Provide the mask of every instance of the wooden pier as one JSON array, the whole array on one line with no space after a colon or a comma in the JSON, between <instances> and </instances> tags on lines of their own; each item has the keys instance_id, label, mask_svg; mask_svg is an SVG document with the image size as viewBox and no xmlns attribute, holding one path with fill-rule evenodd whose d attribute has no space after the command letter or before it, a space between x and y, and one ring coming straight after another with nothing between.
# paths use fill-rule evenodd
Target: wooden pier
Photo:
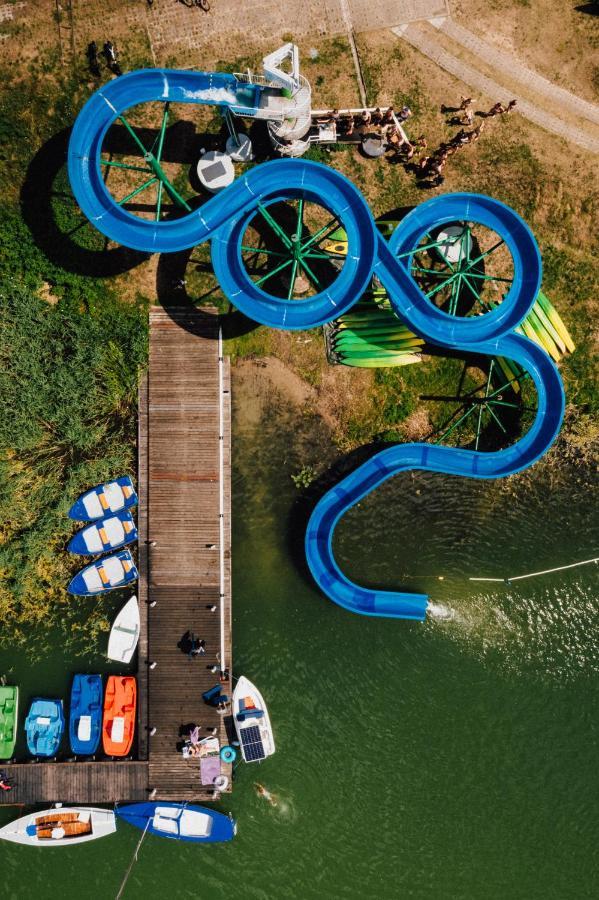
<instances>
[{"instance_id":1,"label":"wooden pier","mask_svg":"<svg viewBox=\"0 0 599 900\"><path fill-rule=\"evenodd\" d=\"M180 750L188 725L198 725L204 738L214 728L222 746L227 743L226 718L203 702L202 693L219 682L220 670L232 671L231 613L230 378L228 360L219 357L218 322L215 312L151 308L149 366L139 392L138 481L139 504L138 511L141 632L138 648L138 711L136 759L126 760L69 761L0 763L15 784L10 792L0 792L1 804L29 804L51 802L103 803L151 799L200 800L213 799L214 786L201 784L199 758L184 759ZM188 631L205 643L205 654L191 656L178 646ZM231 697L230 676L221 682L221 691ZM220 764L221 773L231 780L231 765Z\"/></svg>"}]
</instances>

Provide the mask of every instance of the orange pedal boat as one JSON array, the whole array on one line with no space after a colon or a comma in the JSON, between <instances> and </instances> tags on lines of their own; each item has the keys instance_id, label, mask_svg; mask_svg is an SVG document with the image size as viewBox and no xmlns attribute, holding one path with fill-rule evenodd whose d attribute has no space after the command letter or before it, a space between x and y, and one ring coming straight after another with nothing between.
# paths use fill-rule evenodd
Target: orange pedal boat
<instances>
[{"instance_id":1,"label":"orange pedal boat","mask_svg":"<svg viewBox=\"0 0 599 900\"><path fill-rule=\"evenodd\" d=\"M118 757L126 756L131 748L135 731L137 688L135 676L110 676L107 682L104 700L104 706L102 734L104 752L108 755Z\"/></svg>"}]
</instances>

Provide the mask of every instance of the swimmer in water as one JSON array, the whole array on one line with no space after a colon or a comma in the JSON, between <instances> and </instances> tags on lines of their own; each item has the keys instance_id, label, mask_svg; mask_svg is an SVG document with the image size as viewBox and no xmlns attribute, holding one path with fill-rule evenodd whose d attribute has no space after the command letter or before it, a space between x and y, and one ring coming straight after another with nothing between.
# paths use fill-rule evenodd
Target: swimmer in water
<instances>
[{"instance_id":1,"label":"swimmer in water","mask_svg":"<svg viewBox=\"0 0 599 900\"><path fill-rule=\"evenodd\" d=\"M272 807L275 808L278 806L278 801L275 795L271 794L263 785L259 783L255 783L254 786L259 797L262 797L269 802Z\"/></svg>"}]
</instances>

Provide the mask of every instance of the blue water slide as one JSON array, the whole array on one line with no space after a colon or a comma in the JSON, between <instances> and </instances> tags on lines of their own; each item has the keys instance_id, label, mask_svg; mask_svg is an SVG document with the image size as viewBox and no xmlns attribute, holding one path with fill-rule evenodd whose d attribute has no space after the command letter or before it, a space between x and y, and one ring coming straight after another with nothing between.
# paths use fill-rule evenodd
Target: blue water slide
<instances>
[{"instance_id":1,"label":"blue water slide","mask_svg":"<svg viewBox=\"0 0 599 900\"><path fill-rule=\"evenodd\" d=\"M384 449L329 491L315 507L306 532L306 558L317 584L330 598L346 609L368 615L423 620L428 602L425 595L372 590L353 584L338 568L332 550L333 533L340 516L389 477L412 468L479 478L505 477L531 465L549 448L559 431L565 403L561 381L555 365L537 345L513 332L533 306L541 281L541 260L536 241L526 223L510 208L488 196L462 193L440 196L420 205L401 222L388 243L378 232L363 195L349 180L331 168L303 160L277 160L251 169L223 191L181 219L157 222L138 218L118 205L106 188L100 168L100 151L109 126L126 110L143 102L162 101L224 105L237 112L248 109L247 103L259 104L259 91L252 94L231 75L154 69L135 72L111 82L93 95L77 117L69 147L68 172L77 201L92 223L113 241L147 252L175 252L210 240L214 272L226 296L249 317L265 325L286 329L305 329L325 323L347 311L362 296L374 274L384 284L396 313L415 333L443 348L511 358L530 374L538 395L537 415L531 429L516 444L492 454L423 444L405 444ZM243 263L241 249L244 233L260 207L299 196L326 207L347 232L348 253L337 279L325 290L309 298L288 300L269 295L253 282ZM431 304L410 275L412 254L424 236L448 222L475 221L494 231L512 256L513 280L505 299L495 310L480 317L453 318Z\"/></svg>"}]
</instances>

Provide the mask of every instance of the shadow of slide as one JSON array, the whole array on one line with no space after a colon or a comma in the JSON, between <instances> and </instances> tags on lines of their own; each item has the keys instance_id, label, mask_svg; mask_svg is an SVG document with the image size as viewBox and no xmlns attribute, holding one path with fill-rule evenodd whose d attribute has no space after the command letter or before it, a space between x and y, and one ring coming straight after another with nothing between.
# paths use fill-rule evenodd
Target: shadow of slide
<instances>
[{"instance_id":1,"label":"shadow of slide","mask_svg":"<svg viewBox=\"0 0 599 900\"><path fill-rule=\"evenodd\" d=\"M79 210L69 187L66 165L70 129L65 129L55 135L39 150L30 163L20 196L22 216L39 248L54 262L66 270L77 274L95 277L109 277L129 271L147 259L149 255L120 246L112 246L87 220ZM80 238L85 235L88 246Z\"/></svg>"}]
</instances>

